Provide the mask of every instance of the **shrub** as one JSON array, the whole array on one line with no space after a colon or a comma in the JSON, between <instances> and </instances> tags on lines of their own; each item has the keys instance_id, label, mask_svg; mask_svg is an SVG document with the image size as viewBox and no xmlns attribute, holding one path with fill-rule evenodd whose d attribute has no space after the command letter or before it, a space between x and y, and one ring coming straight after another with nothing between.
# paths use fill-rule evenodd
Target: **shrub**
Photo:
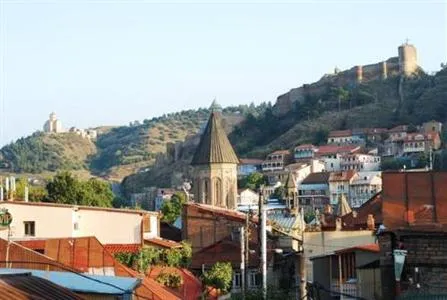
<instances>
[{"instance_id":1,"label":"shrub","mask_svg":"<svg viewBox=\"0 0 447 300\"><path fill-rule=\"evenodd\" d=\"M165 286L173 288L179 288L183 283L183 279L181 275L176 272L167 272L163 271L157 276L156 281L159 283Z\"/></svg>"},{"instance_id":2,"label":"shrub","mask_svg":"<svg viewBox=\"0 0 447 300\"><path fill-rule=\"evenodd\" d=\"M206 285L214 287L221 290L223 293L227 293L231 289L232 275L233 277L231 264L227 262L218 262L213 265L211 269L203 274L203 281Z\"/></svg>"}]
</instances>

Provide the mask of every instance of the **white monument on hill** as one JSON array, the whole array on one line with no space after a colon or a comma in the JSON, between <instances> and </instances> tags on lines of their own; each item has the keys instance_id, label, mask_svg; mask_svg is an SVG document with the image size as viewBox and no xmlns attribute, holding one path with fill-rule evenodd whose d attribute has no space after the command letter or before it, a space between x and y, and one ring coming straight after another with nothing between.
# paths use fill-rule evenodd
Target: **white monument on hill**
<instances>
[{"instance_id":1,"label":"white monument on hill","mask_svg":"<svg viewBox=\"0 0 447 300\"><path fill-rule=\"evenodd\" d=\"M43 131L47 133L59 133L63 132L62 124L61 121L56 118L56 114L53 112L52 112L49 117L49 120L46 121L43 127Z\"/></svg>"}]
</instances>

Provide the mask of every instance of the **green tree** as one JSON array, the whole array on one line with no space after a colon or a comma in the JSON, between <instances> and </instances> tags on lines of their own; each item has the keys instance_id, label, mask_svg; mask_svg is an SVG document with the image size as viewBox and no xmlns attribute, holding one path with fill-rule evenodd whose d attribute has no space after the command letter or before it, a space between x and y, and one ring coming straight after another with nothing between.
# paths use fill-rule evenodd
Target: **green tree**
<instances>
[{"instance_id":1,"label":"green tree","mask_svg":"<svg viewBox=\"0 0 447 300\"><path fill-rule=\"evenodd\" d=\"M213 265L211 269L203 274L203 281L206 285L214 287L217 289L221 290L224 294L229 292L231 288L232 279L233 273L232 275L232 270L231 263L227 262L218 262Z\"/></svg>"},{"instance_id":2,"label":"green tree","mask_svg":"<svg viewBox=\"0 0 447 300\"><path fill-rule=\"evenodd\" d=\"M61 172L52 178L48 183L46 187L48 192L47 201L52 202L68 204L72 204L92 206L111 207L114 196L110 184L107 183L94 178L87 181L80 181L69 172Z\"/></svg>"},{"instance_id":3,"label":"green tree","mask_svg":"<svg viewBox=\"0 0 447 300\"><path fill-rule=\"evenodd\" d=\"M79 198L79 187L78 180L69 172L65 171L59 173L52 178L47 184L46 188L48 192L47 200L50 202L69 204L78 204Z\"/></svg>"},{"instance_id":4,"label":"green tree","mask_svg":"<svg viewBox=\"0 0 447 300\"><path fill-rule=\"evenodd\" d=\"M279 186L279 187L275 189L273 194L271 196L272 199L280 199L280 200L285 198L285 192L286 192L284 187L283 186Z\"/></svg>"},{"instance_id":5,"label":"green tree","mask_svg":"<svg viewBox=\"0 0 447 300\"><path fill-rule=\"evenodd\" d=\"M266 184L267 184L267 180L266 176L261 173L255 172L247 176L241 183L241 188L248 188L253 190L257 190L261 185Z\"/></svg>"},{"instance_id":6,"label":"green tree","mask_svg":"<svg viewBox=\"0 0 447 300\"><path fill-rule=\"evenodd\" d=\"M173 223L181 214L182 210L182 206L186 201L186 195L182 192L176 192L171 198L171 199L164 202L161 208L161 211L163 215L163 221L170 223Z\"/></svg>"}]
</instances>

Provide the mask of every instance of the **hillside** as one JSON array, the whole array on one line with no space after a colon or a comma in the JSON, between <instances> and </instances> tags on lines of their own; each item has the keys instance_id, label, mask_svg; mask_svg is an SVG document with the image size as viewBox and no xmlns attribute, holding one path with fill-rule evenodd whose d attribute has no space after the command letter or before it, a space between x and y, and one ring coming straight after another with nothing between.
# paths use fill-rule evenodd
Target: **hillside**
<instances>
[{"instance_id":1,"label":"hillside","mask_svg":"<svg viewBox=\"0 0 447 300\"><path fill-rule=\"evenodd\" d=\"M2 162L2 167L9 171L20 173L41 173L45 171L53 172L61 169L76 170L80 170L88 168L88 159L96 153L96 147L94 143L73 133L69 133L54 135L49 135L41 133L36 133L28 137L22 138L11 144L4 147L0 150L0 158Z\"/></svg>"},{"instance_id":2,"label":"hillside","mask_svg":"<svg viewBox=\"0 0 447 300\"><path fill-rule=\"evenodd\" d=\"M268 104L263 104L257 108L256 113L248 113L245 121L235 126L230 132L229 137L239 157L249 157L264 158L267 153L277 149L293 149L297 144L308 143L320 144L325 143L329 131L334 130L365 127L385 127L389 128L401 124L417 124L434 119L446 123L447 119L447 69L443 69L433 76L420 72L417 76L401 81L399 76L390 77L385 80L376 80L351 86L342 85L338 86L328 82L320 88L320 93L304 94L304 101L295 103L291 110L284 114L279 115L275 113L275 106ZM154 186L166 187L179 184L179 180L184 177L189 178L190 174L189 164L198 138L196 137L196 143L187 144L181 152L185 154L178 160L173 160L168 157L162 158L158 167L143 173L131 175L123 180L123 187L127 194L140 191L145 187Z\"/></svg>"},{"instance_id":3,"label":"hillside","mask_svg":"<svg viewBox=\"0 0 447 300\"><path fill-rule=\"evenodd\" d=\"M209 109L199 109L173 113L150 119L146 119L142 123L132 122L129 126L101 127L95 128L98 132L98 137L96 141L85 139L73 133L50 134L36 133L28 137L20 139L0 149L0 172L5 173L9 172L18 173L44 174L63 169L82 173L83 177L94 176L100 176L115 181L121 181L125 176L135 173L152 166L157 156L166 152L167 145L182 142L187 137L196 134L209 115ZM248 106L224 108L224 113L229 115L229 123L239 123L243 118L243 111L248 109Z\"/></svg>"}]
</instances>

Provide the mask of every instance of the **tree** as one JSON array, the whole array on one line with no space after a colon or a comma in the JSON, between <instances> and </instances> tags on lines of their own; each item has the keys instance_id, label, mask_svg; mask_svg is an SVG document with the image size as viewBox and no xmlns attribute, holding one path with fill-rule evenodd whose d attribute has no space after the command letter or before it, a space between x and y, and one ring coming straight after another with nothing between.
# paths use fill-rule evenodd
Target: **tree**
<instances>
[{"instance_id":1,"label":"tree","mask_svg":"<svg viewBox=\"0 0 447 300\"><path fill-rule=\"evenodd\" d=\"M285 192L286 192L284 187L282 186L277 187L274 191L274 192L271 196L272 199L280 199L280 200L285 198Z\"/></svg>"},{"instance_id":2,"label":"tree","mask_svg":"<svg viewBox=\"0 0 447 300\"><path fill-rule=\"evenodd\" d=\"M171 198L171 199L164 202L161 208L161 211L163 215L163 221L170 223L172 223L181 215L182 209L182 205L187 202L186 201L186 195L182 192L176 192Z\"/></svg>"},{"instance_id":3,"label":"tree","mask_svg":"<svg viewBox=\"0 0 447 300\"><path fill-rule=\"evenodd\" d=\"M78 204L79 193L78 184L78 180L69 172L64 171L59 173L52 178L47 184L46 188L48 192L47 200L50 202L69 204Z\"/></svg>"},{"instance_id":4,"label":"tree","mask_svg":"<svg viewBox=\"0 0 447 300\"><path fill-rule=\"evenodd\" d=\"M261 185L266 184L267 184L267 180L266 176L261 173L255 172L249 175L244 179L242 180L241 184L241 188L248 188L253 190L257 190Z\"/></svg>"},{"instance_id":5,"label":"tree","mask_svg":"<svg viewBox=\"0 0 447 300\"><path fill-rule=\"evenodd\" d=\"M68 204L72 204L92 206L111 207L114 196L110 184L107 183L94 178L87 181L80 181L69 172L60 172L49 181L46 187L48 192L47 201L52 202Z\"/></svg>"},{"instance_id":6,"label":"tree","mask_svg":"<svg viewBox=\"0 0 447 300\"><path fill-rule=\"evenodd\" d=\"M231 263L227 262L218 262L213 265L211 269L203 274L203 281L206 285L214 287L220 290L224 293L228 293L231 288L232 278L233 277Z\"/></svg>"}]
</instances>

